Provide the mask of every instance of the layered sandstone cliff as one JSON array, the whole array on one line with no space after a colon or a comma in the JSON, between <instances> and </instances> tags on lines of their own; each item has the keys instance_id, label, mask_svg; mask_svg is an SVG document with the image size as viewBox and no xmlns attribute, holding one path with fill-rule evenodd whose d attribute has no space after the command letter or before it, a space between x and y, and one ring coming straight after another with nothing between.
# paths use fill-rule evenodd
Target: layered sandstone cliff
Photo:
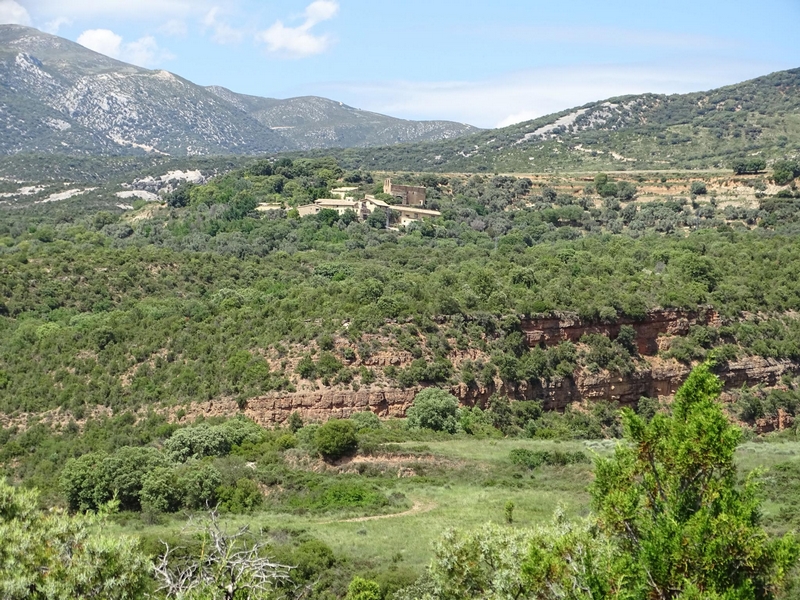
<instances>
[{"instance_id":1,"label":"layered sandstone cliff","mask_svg":"<svg viewBox=\"0 0 800 600\"><path fill-rule=\"evenodd\" d=\"M623 376L605 371L594 374L580 368L571 377L509 387L498 380L488 386L468 387L464 383L451 389L464 406L484 406L493 394L499 393L518 400L540 400L546 409L560 410L575 402L608 400L631 406L642 397L671 397L690 373L690 367L673 360L664 360L655 355L671 337L686 335L693 325L719 326L719 316L711 310L692 312L675 309L652 311L644 319L622 319L614 323L585 323L575 316L559 314L541 318L522 319L521 326L529 347L555 345L564 341L578 342L586 334L601 334L615 339L622 325L630 325L636 332L636 343L642 359L634 373ZM369 410L382 417L402 417L411 405L417 389L402 389L372 386L358 391L327 388L269 395L250 399L243 413L260 423L266 424L283 422L295 411L306 420L313 421L347 417L356 412ZM758 384L770 387L778 385L783 374L800 370L800 364L757 357L747 357L721 367L718 373L727 390ZM207 415L226 415L240 412L234 401L218 400L195 406L195 410ZM401 366L412 359L402 351L391 357L385 352L378 357L372 357L368 364L375 366L392 364Z\"/></svg>"}]
</instances>

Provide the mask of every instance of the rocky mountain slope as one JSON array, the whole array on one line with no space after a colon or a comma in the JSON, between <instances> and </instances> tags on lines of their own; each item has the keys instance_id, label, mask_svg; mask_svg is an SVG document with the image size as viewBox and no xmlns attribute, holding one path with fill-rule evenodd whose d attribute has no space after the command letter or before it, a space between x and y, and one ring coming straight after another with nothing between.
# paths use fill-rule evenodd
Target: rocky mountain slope
<instances>
[{"instance_id":1,"label":"rocky mountain slope","mask_svg":"<svg viewBox=\"0 0 800 600\"><path fill-rule=\"evenodd\" d=\"M560 170L608 170L694 168L727 168L737 157L758 156L768 159L797 156L800 151L800 68L775 73L738 84L704 92L670 95L647 94L615 98L596 102L504 128L481 132L454 140L403 147L372 149L368 152L353 150L341 152L341 156L351 167L454 172L542 172Z\"/></svg>"},{"instance_id":2,"label":"rocky mountain slope","mask_svg":"<svg viewBox=\"0 0 800 600\"><path fill-rule=\"evenodd\" d=\"M412 122L363 111L321 98L269 99L240 95L218 87L204 88L168 72L143 69L108 58L65 39L20 26L0 24L0 123L6 132L0 139L0 153L136 154L146 153L175 155L244 154L341 146L364 146L451 138L477 130L469 125L440 121Z\"/></svg>"}]
</instances>

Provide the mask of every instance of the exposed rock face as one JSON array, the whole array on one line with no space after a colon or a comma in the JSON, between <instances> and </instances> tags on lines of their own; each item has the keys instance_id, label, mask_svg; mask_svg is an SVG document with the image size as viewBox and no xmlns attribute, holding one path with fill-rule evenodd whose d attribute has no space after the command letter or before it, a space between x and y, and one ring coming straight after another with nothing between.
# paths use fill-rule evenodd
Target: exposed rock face
<instances>
[{"instance_id":1,"label":"exposed rock face","mask_svg":"<svg viewBox=\"0 0 800 600\"><path fill-rule=\"evenodd\" d=\"M258 397L249 400L245 409L241 411L234 400L216 400L195 404L192 409L193 415L202 414L207 417L228 416L241 412L259 424L266 425L283 422L294 412L298 412L306 422L323 421L333 418L346 418L357 412L371 411L382 417L403 417L412 403L417 390L409 388L352 392L328 390L311 393L306 392Z\"/></svg>"},{"instance_id":2,"label":"exposed rock face","mask_svg":"<svg viewBox=\"0 0 800 600\"><path fill-rule=\"evenodd\" d=\"M660 364L655 363L627 377L605 373L592 374L580 373L571 378L509 388L501 384L469 389L464 384L451 390L465 406L485 406L489 398L497 392L518 400L541 399L546 409L559 410L575 402L598 400L612 400L624 405L633 405L642 397L668 397L674 394L689 374L690 367L674 362ZM277 394L250 399L243 413L258 423L265 425L284 422L293 412L298 412L305 421L324 421L331 418L346 418L355 413L369 410L381 417L403 417L410 406L418 389L399 389L373 390L353 392L329 390L288 394ZM762 384L769 387L777 385L784 373L800 369L797 363L757 357L750 357L730 364L718 373L728 391L746 385ZM195 405L193 412L207 417L232 415L241 412L233 400L217 400Z\"/></svg>"},{"instance_id":3,"label":"exposed rock face","mask_svg":"<svg viewBox=\"0 0 800 600\"><path fill-rule=\"evenodd\" d=\"M154 71L113 60L70 41L23 26L0 24L0 125L7 134L0 138L0 155L24 152L110 155L151 153L184 156L211 154L255 154L319 148L380 146L402 143L449 139L479 131L470 125L445 121L411 121L360 110L329 99L313 97L292 98L283 100L242 95L217 87L204 88L163 70Z\"/></svg>"},{"instance_id":4,"label":"exposed rock face","mask_svg":"<svg viewBox=\"0 0 800 600\"><path fill-rule=\"evenodd\" d=\"M529 347L540 345L549 346L556 345L564 341L578 342L584 334L601 334L614 339L619 333L621 326L630 324L636 331L636 341L639 353L643 355L655 355L659 349L658 338L662 335L686 335L692 325L719 325L719 317L716 312L709 310L694 312L675 309L651 310L644 319L619 318L616 323L585 323L575 316L566 314L556 314L547 317L522 320L521 327L526 336L526 340Z\"/></svg>"},{"instance_id":5,"label":"exposed rock face","mask_svg":"<svg viewBox=\"0 0 800 600\"><path fill-rule=\"evenodd\" d=\"M561 315L525 320L521 324L529 346L551 346L567 340L577 343L584 334L598 333L614 338L622 325L631 325L637 332L636 343L643 358L636 372L626 376L608 372L590 373L584 370L575 371L574 377L508 387L498 380L490 385L469 388L462 383L451 390L465 406L484 406L495 392L517 400L541 400L546 409L561 410L575 402L610 400L625 405L635 405L641 397L671 397L690 373L690 367L673 360L664 360L656 356L661 343L676 335L686 335L692 325L719 325L719 316L711 310L692 312L671 309L650 312L643 320L623 319L613 324L585 323L573 316ZM411 405L418 389L370 389L355 391L327 389L312 392L278 393L250 399L243 413L257 422L267 424L284 422L293 412L297 412L307 421L322 421L332 418L345 418L357 412L369 410L382 417L402 417ZM759 384L769 387L778 385L783 374L800 370L798 363L758 357L748 357L728 364L718 372L726 390ZM194 406L193 412L213 416L231 415L241 411L233 400L217 400ZM386 353L371 358L369 364L375 366L402 365L410 361L412 357L403 351L393 355Z\"/></svg>"}]
</instances>

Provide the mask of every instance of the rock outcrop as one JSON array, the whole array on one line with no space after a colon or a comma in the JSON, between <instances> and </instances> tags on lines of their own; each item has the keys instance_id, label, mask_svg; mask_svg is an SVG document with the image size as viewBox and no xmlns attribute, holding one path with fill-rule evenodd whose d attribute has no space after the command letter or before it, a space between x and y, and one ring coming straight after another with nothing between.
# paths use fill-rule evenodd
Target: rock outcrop
<instances>
[{"instance_id":1,"label":"rock outcrop","mask_svg":"<svg viewBox=\"0 0 800 600\"><path fill-rule=\"evenodd\" d=\"M636 332L636 342L641 358L634 373L626 375L605 371L591 373L584 369L577 370L572 377L509 386L498 380L487 386L468 387L462 384L451 389L464 406L485 406L492 394L499 393L517 400L540 400L546 409L561 410L574 403L608 400L624 405L635 405L641 397L672 397L690 373L690 367L672 359L666 360L657 356L658 350L674 336L686 335L693 325L720 326L720 318L712 309L694 312L669 309L652 311L642 319L621 319L615 323L585 323L573 315L559 314L540 318L522 319L521 326L529 346L552 346L565 341L579 342L583 335L596 333L616 338L622 325L631 325ZM356 391L328 388L290 393L278 392L249 400L243 413L261 424L282 423L295 411L307 421L322 421L332 418L345 418L357 412L369 410L382 417L402 417L411 405L418 389L379 388L373 386ZM785 372L800 372L800 365L792 361L755 357L747 357L727 364L717 371L727 391L758 384L768 387L777 386ZM223 416L241 412L233 400L217 400L194 405L191 413L209 416ZM365 363L371 366L406 365L412 358L409 353L401 351L393 355L385 351L371 358Z\"/></svg>"},{"instance_id":2,"label":"rock outcrop","mask_svg":"<svg viewBox=\"0 0 800 600\"><path fill-rule=\"evenodd\" d=\"M641 369L629 376L624 377L606 372L595 374L579 372L573 377L511 388L499 383L491 386L468 388L462 384L451 390L465 406L485 406L493 393L500 393L517 400L541 400L546 409L561 410L574 402L609 400L618 402L622 405L634 405L642 397L671 397L689 374L690 367L671 361L648 363L649 367ZM207 417L232 415L241 412L258 423L266 425L284 422L294 412L298 412L305 421L324 421L331 418L346 418L355 413L369 410L384 418L403 417L410 406L418 388L357 391L323 390L315 392L279 393L250 399L241 411L233 400L216 400L193 405L193 415L202 414ZM768 387L777 385L784 373L799 371L800 365L793 362L755 357L749 357L729 364L718 373L727 391L758 383Z\"/></svg>"},{"instance_id":3,"label":"rock outcrop","mask_svg":"<svg viewBox=\"0 0 800 600\"><path fill-rule=\"evenodd\" d=\"M544 317L523 319L520 326L524 333L528 347L556 345L564 341L578 342L582 336L589 334L600 334L615 339L623 325L630 325L636 332L636 341L639 353L647 356L656 354L659 349L659 336L686 335L693 325L720 325L719 315L711 309L699 311L688 311L676 309L651 310L642 320L623 317L612 323L586 323L574 315L558 313Z\"/></svg>"}]
</instances>

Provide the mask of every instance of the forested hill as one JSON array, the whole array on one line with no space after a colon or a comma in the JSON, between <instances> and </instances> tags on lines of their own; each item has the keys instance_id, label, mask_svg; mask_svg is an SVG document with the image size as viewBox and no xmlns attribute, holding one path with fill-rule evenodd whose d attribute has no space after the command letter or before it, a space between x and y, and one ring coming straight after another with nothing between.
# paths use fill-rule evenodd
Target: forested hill
<instances>
[{"instance_id":1,"label":"forested hill","mask_svg":"<svg viewBox=\"0 0 800 600\"><path fill-rule=\"evenodd\" d=\"M340 151L339 157L349 168L453 172L542 172L562 170L612 170L728 167L734 160L754 155L767 159L795 155L800 151L800 69L791 69L710 91L676 95L647 94L619 97L592 103L505 128L486 131L452 140L374 149Z\"/></svg>"},{"instance_id":2,"label":"forested hill","mask_svg":"<svg viewBox=\"0 0 800 600\"><path fill-rule=\"evenodd\" d=\"M5 133L0 140L0 154L49 153L89 155L149 154L178 156L220 154L247 154L330 147L364 146L449 138L477 130L469 125L444 121L410 121L364 111L324 98L309 97L281 100L240 95L220 87L201 87L168 72L144 69L106 57L68 40L18 25L0 25L0 125Z\"/></svg>"}]
</instances>

